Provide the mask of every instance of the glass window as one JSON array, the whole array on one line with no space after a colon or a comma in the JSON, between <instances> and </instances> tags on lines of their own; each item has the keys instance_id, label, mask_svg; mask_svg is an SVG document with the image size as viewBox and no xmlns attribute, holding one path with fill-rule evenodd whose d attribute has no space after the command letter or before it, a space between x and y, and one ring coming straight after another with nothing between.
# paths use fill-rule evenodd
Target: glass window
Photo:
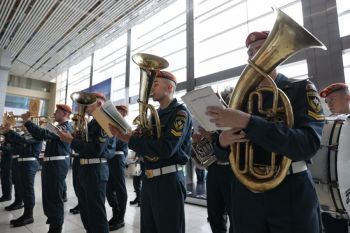
<instances>
[{"instance_id":1,"label":"glass window","mask_svg":"<svg viewBox=\"0 0 350 233\"><path fill-rule=\"evenodd\" d=\"M210 84L208 84L196 87L195 89L200 89L208 86L208 85L212 87L213 91L217 93L220 93L227 88L233 87L234 89L239 79L239 77L234 77L232 78L231 78L221 81Z\"/></svg>"},{"instance_id":2,"label":"glass window","mask_svg":"<svg viewBox=\"0 0 350 233\"><path fill-rule=\"evenodd\" d=\"M247 60L245 41L247 34L253 31L270 30L275 20L275 15L271 7L272 6L280 7L283 11L289 15L295 20L302 25L303 21L301 1L286 1L276 0L269 1L270 4L266 4L266 1L246 0L248 1L228 1L224 0L210 1L194 0L194 25L195 47L195 78L214 73L231 68L246 64Z\"/></svg>"},{"instance_id":3,"label":"glass window","mask_svg":"<svg viewBox=\"0 0 350 233\"><path fill-rule=\"evenodd\" d=\"M293 78L302 79L308 77L308 68L306 60L301 60L303 61L300 61L283 65L282 65L276 68L278 72L283 74L289 78Z\"/></svg>"},{"instance_id":4,"label":"glass window","mask_svg":"<svg viewBox=\"0 0 350 233\"><path fill-rule=\"evenodd\" d=\"M6 95L5 102L5 106L4 111L7 112L13 112L14 114L15 115L19 115L24 113L28 111L29 109L30 97L17 96L13 95ZM46 100L42 100L41 98L40 103L40 113L39 111L40 116L48 116L47 111L48 105L47 107L48 101Z\"/></svg>"},{"instance_id":5,"label":"glass window","mask_svg":"<svg viewBox=\"0 0 350 233\"><path fill-rule=\"evenodd\" d=\"M343 61L345 77L345 84L346 82L349 86L350 84L350 50L347 50L343 52Z\"/></svg>"},{"instance_id":6,"label":"glass window","mask_svg":"<svg viewBox=\"0 0 350 233\"><path fill-rule=\"evenodd\" d=\"M178 0L171 4L155 15L132 28L131 39L131 55L139 52L153 54L165 58L169 63L169 67L165 69L171 72L177 77L177 82L182 82L186 80L186 1ZM140 75L139 67L131 61L130 80L130 96L138 95L138 86Z\"/></svg>"},{"instance_id":7,"label":"glass window","mask_svg":"<svg viewBox=\"0 0 350 233\"><path fill-rule=\"evenodd\" d=\"M182 99L180 98L185 95L187 91L186 90L182 90L177 92L174 94L174 96L177 100L179 103L183 103Z\"/></svg>"},{"instance_id":8,"label":"glass window","mask_svg":"<svg viewBox=\"0 0 350 233\"><path fill-rule=\"evenodd\" d=\"M121 97L118 93L118 90L125 89L126 60L127 40L127 34L124 34L106 46L98 50L94 54L94 58L93 85L101 82L109 78L112 78L112 92L111 101L119 101Z\"/></svg>"},{"instance_id":9,"label":"glass window","mask_svg":"<svg viewBox=\"0 0 350 233\"><path fill-rule=\"evenodd\" d=\"M73 92L80 91L89 87L90 85L90 78L91 60L91 56L90 56L85 59L79 63L69 68L68 86L67 97L67 103L68 105L72 105L72 101L70 97L70 96Z\"/></svg>"},{"instance_id":10,"label":"glass window","mask_svg":"<svg viewBox=\"0 0 350 233\"><path fill-rule=\"evenodd\" d=\"M63 72L57 76L56 81L56 102L61 103L65 103L66 96L66 92L67 76L67 71L65 71Z\"/></svg>"},{"instance_id":11,"label":"glass window","mask_svg":"<svg viewBox=\"0 0 350 233\"><path fill-rule=\"evenodd\" d=\"M347 35L350 35L350 28L348 25L350 21L350 1L348 0L337 0L337 8L339 24L340 36L343 37Z\"/></svg>"},{"instance_id":12,"label":"glass window","mask_svg":"<svg viewBox=\"0 0 350 233\"><path fill-rule=\"evenodd\" d=\"M129 112L127 116L126 115L126 120L132 127L134 130L136 127L137 126L132 124L134 119L139 115L139 104L135 103L136 104L132 104L128 106L129 108Z\"/></svg>"}]
</instances>

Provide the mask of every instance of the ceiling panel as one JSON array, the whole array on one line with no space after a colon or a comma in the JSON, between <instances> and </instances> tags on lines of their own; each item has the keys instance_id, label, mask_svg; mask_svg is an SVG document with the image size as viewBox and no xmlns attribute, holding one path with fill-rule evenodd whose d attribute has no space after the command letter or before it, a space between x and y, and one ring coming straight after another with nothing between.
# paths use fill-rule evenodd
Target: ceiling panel
<instances>
[{"instance_id":1,"label":"ceiling panel","mask_svg":"<svg viewBox=\"0 0 350 233\"><path fill-rule=\"evenodd\" d=\"M52 81L61 72L69 66L75 64L91 54L95 50L103 46L124 33L134 25L157 12L174 1L172 0L44 0L0 0L0 48L8 50L12 56L12 67L10 73L15 75L48 81Z\"/></svg>"}]
</instances>

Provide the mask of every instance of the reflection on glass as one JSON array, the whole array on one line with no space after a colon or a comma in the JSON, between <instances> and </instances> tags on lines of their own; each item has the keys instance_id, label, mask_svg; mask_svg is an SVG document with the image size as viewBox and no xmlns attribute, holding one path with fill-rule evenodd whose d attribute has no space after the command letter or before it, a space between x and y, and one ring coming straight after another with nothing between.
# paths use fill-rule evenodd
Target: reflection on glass
<instances>
[{"instance_id":1,"label":"reflection on glass","mask_svg":"<svg viewBox=\"0 0 350 233\"><path fill-rule=\"evenodd\" d=\"M131 55L140 52L148 53L163 57L169 62L169 66L166 70L172 72L177 78L178 82L186 81L186 5L186 1L178 0L150 18L133 27L131 35ZM139 69L131 60L130 81L130 85L134 86L139 83ZM130 92L136 92L131 87Z\"/></svg>"},{"instance_id":2,"label":"reflection on glass","mask_svg":"<svg viewBox=\"0 0 350 233\"><path fill-rule=\"evenodd\" d=\"M343 59L344 71L345 77L345 83L349 84L350 86L350 50L347 50L343 52L343 57L342 55Z\"/></svg>"},{"instance_id":3,"label":"reflection on glass","mask_svg":"<svg viewBox=\"0 0 350 233\"><path fill-rule=\"evenodd\" d=\"M253 31L270 30L275 20L275 15L272 10L271 6L279 7L301 24L303 20L301 1L290 0L286 1L277 0L263 1L255 1L251 0L243 1L227 1L223 0L213 1L208 1L194 0L194 15L195 57L195 78L197 78L231 68L246 64L247 58L245 50L245 41L247 34Z\"/></svg>"},{"instance_id":4,"label":"reflection on glass","mask_svg":"<svg viewBox=\"0 0 350 233\"><path fill-rule=\"evenodd\" d=\"M303 61L300 61L283 65L277 67L277 71L280 73L281 73L290 78L300 78L300 79L304 78L308 76L308 66L306 60L301 60Z\"/></svg>"},{"instance_id":5,"label":"reflection on glass","mask_svg":"<svg viewBox=\"0 0 350 233\"><path fill-rule=\"evenodd\" d=\"M70 67L69 70L67 98L67 103L68 105L72 105L72 101L70 97L71 93L85 89L90 86L90 78L91 60L91 56L89 56L82 61L75 65Z\"/></svg>"},{"instance_id":6,"label":"reflection on glass","mask_svg":"<svg viewBox=\"0 0 350 233\"><path fill-rule=\"evenodd\" d=\"M350 1L346 0L337 0L336 2L337 4L337 8L339 24L340 36L343 37L347 35L350 35L350 26L349 28L348 23L350 20Z\"/></svg>"}]
</instances>

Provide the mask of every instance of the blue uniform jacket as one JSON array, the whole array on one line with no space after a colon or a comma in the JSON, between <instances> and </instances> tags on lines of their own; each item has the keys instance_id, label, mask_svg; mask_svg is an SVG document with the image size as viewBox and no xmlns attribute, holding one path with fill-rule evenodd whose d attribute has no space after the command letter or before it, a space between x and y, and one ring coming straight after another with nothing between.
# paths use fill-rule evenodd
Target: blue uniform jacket
<instances>
[{"instance_id":1,"label":"blue uniform jacket","mask_svg":"<svg viewBox=\"0 0 350 233\"><path fill-rule=\"evenodd\" d=\"M114 155L115 146L115 141L114 137L109 137L105 132L100 126L94 118L88 124L88 142L78 139L74 138L71 144L71 148L77 153L79 154L78 158L110 158L111 155Z\"/></svg>"},{"instance_id":2,"label":"blue uniform jacket","mask_svg":"<svg viewBox=\"0 0 350 233\"><path fill-rule=\"evenodd\" d=\"M62 141L58 138L60 137L46 129L40 127L36 125L32 122L31 121L27 121L24 125L34 138L40 140L46 140L47 142L46 141L45 157L56 156L66 156L71 154L70 144ZM59 128L62 130L69 131L67 132L72 132L72 128L71 124L67 121L57 126Z\"/></svg>"},{"instance_id":3,"label":"blue uniform jacket","mask_svg":"<svg viewBox=\"0 0 350 233\"><path fill-rule=\"evenodd\" d=\"M128 155L128 145L127 143L120 140L116 139L115 148L116 152L122 151L125 157L125 159Z\"/></svg>"},{"instance_id":4,"label":"blue uniform jacket","mask_svg":"<svg viewBox=\"0 0 350 233\"><path fill-rule=\"evenodd\" d=\"M28 133L23 134L25 135L21 135L17 133L12 130L10 130L10 131L6 133L6 137L8 137L9 141L14 142L19 144L19 153L20 157L24 158L27 157L34 157L38 158L41 151L42 145L42 140L38 140L32 137L33 136Z\"/></svg>"},{"instance_id":5,"label":"blue uniform jacket","mask_svg":"<svg viewBox=\"0 0 350 233\"><path fill-rule=\"evenodd\" d=\"M3 153L2 156L10 155L12 151L11 145L10 144L5 142L4 144L0 146L0 151Z\"/></svg>"},{"instance_id":6,"label":"blue uniform jacket","mask_svg":"<svg viewBox=\"0 0 350 233\"><path fill-rule=\"evenodd\" d=\"M324 123L324 118L320 100L318 93L314 85L308 80L292 80L279 73L275 81L278 87L284 91L288 97L292 106L294 117L294 125L292 128L288 128L284 122L270 122L264 118L260 117L258 113L253 112L252 116L245 130L247 138L267 151L273 152L284 155L295 161L309 161L314 154L316 153L320 146L320 140ZM270 94L265 95L264 106L271 106L272 95Z\"/></svg>"},{"instance_id":7,"label":"blue uniform jacket","mask_svg":"<svg viewBox=\"0 0 350 233\"><path fill-rule=\"evenodd\" d=\"M228 159L229 151L229 147L227 148L221 148L218 143L219 137L220 132L214 132L211 137L214 153L215 157L221 162L229 162L229 157Z\"/></svg>"},{"instance_id":8,"label":"blue uniform jacket","mask_svg":"<svg viewBox=\"0 0 350 233\"><path fill-rule=\"evenodd\" d=\"M19 144L9 140L11 139L7 136L8 134L3 135L5 136L5 143L1 146L1 150L6 151L6 153L8 153L14 155L19 155L20 150L20 146Z\"/></svg>"},{"instance_id":9,"label":"blue uniform jacket","mask_svg":"<svg viewBox=\"0 0 350 233\"><path fill-rule=\"evenodd\" d=\"M129 143L129 148L133 150L141 157L149 156L150 158L159 157L159 160L155 162L151 162L145 158L145 169L153 169L175 164L186 164L189 158L191 151L191 139L192 119L186 107L178 103L176 99L174 99L167 108L158 110L158 112L161 124L161 139L147 138L140 136L131 136Z\"/></svg>"}]
</instances>

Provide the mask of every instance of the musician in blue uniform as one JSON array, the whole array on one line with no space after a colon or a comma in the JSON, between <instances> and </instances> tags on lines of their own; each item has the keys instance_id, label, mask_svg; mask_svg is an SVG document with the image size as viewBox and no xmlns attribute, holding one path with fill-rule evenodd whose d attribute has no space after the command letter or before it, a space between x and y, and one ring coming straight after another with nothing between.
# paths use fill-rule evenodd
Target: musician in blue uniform
<instances>
[{"instance_id":1,"label":"musician in blue uniform","mask_svg":"<svg viewBox=\"0 0 350 233\"><path fill-rule=\"evenodd\" d=\"M117 230L125 226L124 219L126 209L127 199L127 193L125 181L125 176L124 172L125 168L125 160L128 154L128 144L120 140L116 140L115 149L115 155L111 158L107 160L109 169L109 177L107 185L107 199L109 204L112 208L113 217L109 221L109 230L112 231ZM123 117L126 117L128 113L128 107L124 105L117 105L116 108Z\"/></svg>"},{"instance_id":2,"label":"musician in blue uniform","mask_svg":"<svg viewBox=\"0 0 350 233\"><path fill-rule=\"evenodd\" d=\"M35 139L26 131L22 136L11 129L11 125L7 123L5 127L7 131L5 134L9 139L9 140L19 144L20 146L20 151L18 161L18 169L19 183L20 191L22 195L24 204L24 212L22 216L14 220L9 221L14 227L18 227L29 224L34 222L33 213L33 209L35 205L35 198L34 185L35 175L38 169L38 159L42 146L42 141Z\"/></svg>"},{"instance_id":3,"label":"musician in blue uniform","mask_svg":"<svg viewBox=\"0 0 350 233\"><path fill-rule=\"evenodd\" d=\"M308 80L291 80L274 70L270 75L278 87L286 93L291 103L294 115L294 125L291 129L283 122L274 122L264 119L255 107L252 114L248 114L243 110L208 107L208 114L216 125L220 127L231 127L232 129L221 133L219 137L219 146L227 147L234 142L242 142L248 139L254 144L255 158L259 158L259 164L270 164L270 156L264 157L270 152L285 155L293 161L284 180L276 188L263 192L253 192L240 182L234 182L232 192L234 224L234 233L316 233L322 232L319 204L311 176L307 168L307 164L320 147L320 139L324 122L324 118L318 93L314 85ZM253 32L247 38L246 42L249 58L253 57L263 44L269 32ZM266 93L264 101L264 107L271 106L271 93ZM263 81L260 86L270 85L268 82Z\"/></svg>"},{"instance_id":4,"label":"musician in blue uniform","mask_svg":"<svg viewBox=\"0 0 350 233\"><path fill-rule=\"evenodd\" d=\"M5 141L4 144L0 146L1 159L0 166L0 173L1 183L2 195L0 198L0 202L10 201L12 197L12 180L11 173L12 155L11 151L10 144Z\"/></svg>"},{"instance_id":5,"label":"musician in blue uniform","mask_svg":"<svg viewBox=\"0 0 350 233\"><path fill-rule=\"evenodd\" d=\"M19 151L20 145L16 143L12 142L11 143L8 139L4 139L8 142L8 145L7 149L11 151L12 158L11 165L11 171L12 183L14 187L14 192L15 199L13 203L8 206L5 207L5 210L10 211L19 209L23 208L23 200L22 195L20 191L19 184L19 178L17 170L18 162L17 160L19 156Z\"/></svg>"},{"instance_id":6,"label":"musician in blue uniform","mask_svg":"<svg viewBox=\"0 0 350 233\"><path fill-rule=\"evenodd\" d=\"M76 185L76 189L79 205L81 218L84 226L87 232L96 233L109 233L109 228L106 215L105 203L106 195L106 187L109 174L107 160L109 156L114 154L115 146L115 137L109 138L108 136L94 118L88 124L88 142L79 138L75 138L69 133L63 131L59 133L61 140L70 143L72 148L78 155L79 162L78 169L78 181ZM97 98L96 102L87 106L86 109L86 113L89 114L104 104L105 96L101 93L94 93Z\"/></svg>"},{"instance_id":7,"label":"musician in blue uniform","mask_svg":"<svg viewBox=\"0 0 350 233\"><path fill-rule=\"evenodd\" d=\"M62 130L72 132L72 127L68 121L72 110L70 106L65 104L57 104L54 114L54 119L58 124L56 129L52 127L42 128L30 121L30 116L28 113L22 115L24 125L34 138L40 140L46 140L46 145L41 173L42 189L42 197L44 213L47 217L46 223L49 224L49 233L62 233L62 225L64 221L64 204L63 198L65 181L68 171L68 164L66 158L70 155L71 151L69 144L60 140L59 136L55 130Z\"/></svg>"},{"instance_id":8,"label":"musician in blue uniform","mask_svg":"<svg viewBox=\"0 0 350 233\"><path fill-rule=\"evenodd\" d=\"M195 131L192 137L194 142L205 138L213 145L213 154L216 158L216 161L206 168L208 170L206 182L207 198L207 204L208 220L213 233L227 233L227 221L229 218L230 225L229 232L233 232L233 218L231 208L232 204L231 185L235 180L235 178L230 165L226 150L223 150L217 146L217 142L220 131L214 132L208 132L200 126L197 131ZM233 89L231 88L227 88L221 94L222 99L227 105Z\"/></svg>"},{"instance_id":9,"label":"musician in blue uniform","mask_svg":"<svg viewBox=\"0 0 350 233\"><path fill-rule=\"evenodd\" d=\"M320 92L320 96L325 99L325 101L330 111L333 116L341 114L350 114L350 93L347 84L343 83L335 83L330 85L325 88ZM322 212L322 220L325 232L326 233L347 233L349 226L349 220L345 219L335 218L330 214L326 212Z\"/></svg>"},{"instance_id":10,"label":"musician in blue uniform","mask_svg":"<svg viewBox=\"0 0 350 233\"><path fill-rule=\"evenodd\" d=\"M128 143L130 149L134 150L137 154L144 158L146 173L143 183L141 194L141 233L185 233L184 200L186 195L183 168L189 158L191 151L191 134L192 122L190 114L184 105L179 104L173 96L176 86L176 79L174 75L166 71L159 71L157 74L151 90L152 94L153 100L159 102L160 106L158 111L161 127L161 135L160 139L151 138L144 135L133 135L130 132L125 134L116 128L110 125L113 134L119 139Z\"/></svg>"}]
</instances>

